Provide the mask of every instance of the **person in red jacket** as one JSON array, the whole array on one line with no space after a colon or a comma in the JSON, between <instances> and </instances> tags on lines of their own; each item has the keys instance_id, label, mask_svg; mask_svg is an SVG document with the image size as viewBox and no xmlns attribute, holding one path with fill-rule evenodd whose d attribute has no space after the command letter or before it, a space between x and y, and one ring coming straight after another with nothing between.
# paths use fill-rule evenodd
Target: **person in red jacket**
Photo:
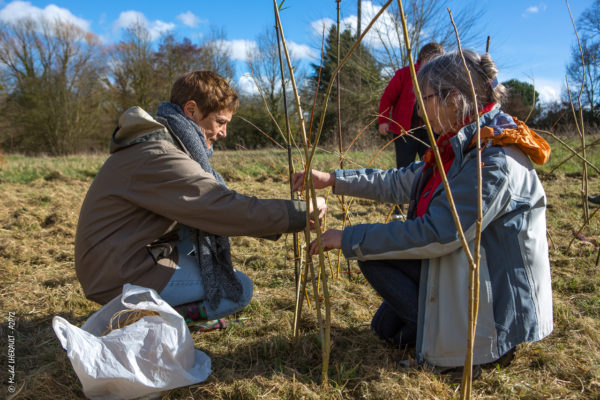
<instances>
[{"instance_id":1,"label":"person in red jacket","mask_svg":"<svg viewBox=\"0 0 600 400\"><path fill-rule=\"evenodd\" d=\"M397 135L423 125L415 110L416 100L409 66L397 70L385 89L380 100L378 124L380 134L386 135L390 132ZM421 128L408 133L417 140L410 137L398 138L395 141L396 160L397 168L405 167L415 160L417 153L421 159L428 146L429 141L425 129ZM416 71L428 61L445 52L443 48L439 43L432 42L422 46L417 58Z\"/></svg>"}]
</instances>

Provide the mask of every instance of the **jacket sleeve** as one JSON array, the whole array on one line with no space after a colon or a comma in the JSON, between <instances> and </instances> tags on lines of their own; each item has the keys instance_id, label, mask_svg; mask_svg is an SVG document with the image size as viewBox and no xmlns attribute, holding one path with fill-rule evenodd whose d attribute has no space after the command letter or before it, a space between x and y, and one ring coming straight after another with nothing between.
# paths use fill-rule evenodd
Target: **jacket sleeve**
<instances>
[{"instance_id":1,"label":"jacket sleeve","mask_svg":"<svg viewBox=\"0 0 600 400\"><path fill-rule=\"evenodd\" d=\"M305 202L277 199L261 199L251 196L242 195L219 184L212 175L206 172L194 161L182 152L173 150L160 154L151 154L131 177L127 191L124 195L128 200L140 207L180 223L218 235L235 236L239 235L266 236L302 230L306 225Z\"/></svg>"},{"instance_id":2,"label":"jacket sleeve","mask_svg":"<svg viewBox=\"0 0 600 400\"><path fill-rule=\"evenodd\" d=\"M401 70L398 70L394 75L386 87L381 97L379 105L379 111L378 124L380 125L384 123L390 123L389 118L393 107L395 106L402 91L403 81L401 77Z\"/></svg>"},{"instance_id":3,"label":"jacket sleeve","mask_svg":"<svg viewBox=\"0 0 600 400\"><path fill-rule=\"evenodd\" d=\"M374 169L335 170L336 179L334 187L334 194L347 195L375 200L380 202L397 204L408 203L413 182L423 168L423 163L419 162L415 162L404 168L384 170Z\"/></svg>"},{"instance_id":4,"label":"jacket sleeve","mask_svg":"<svg viewBox=\"0 0 600 400\"><path fill-rule=\"evenodd\" d=\"M342 240L342 250L346 258L362 260L377 259L425 259L445 256L462 246L443 187L439 187L435 194L425 215L414 220L400 221L393 221L387 224L364 224L351 226L344 229ZM467 163L459 174L449 183L462 227L469 243L475 238L477 211L477 198L476 194L477 180L476 157ZM486 158L482 172L484 181L482 196L483 213L482 230L504 210L510 201L507 172L504 162L494 162L493 158Z\"/></svg>"}]
</instances>

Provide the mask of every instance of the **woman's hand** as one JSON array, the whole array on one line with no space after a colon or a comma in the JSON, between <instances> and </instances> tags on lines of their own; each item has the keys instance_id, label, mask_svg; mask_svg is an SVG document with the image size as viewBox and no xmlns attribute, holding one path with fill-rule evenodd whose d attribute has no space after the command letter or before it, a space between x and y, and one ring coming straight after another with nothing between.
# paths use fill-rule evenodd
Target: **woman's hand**
<instances>
[{"instance_id":1,"label":"woman's hand","mask_svg":"<svg viewBox=\"0 0 600 400\"><path fill-rule=\"evenodd\" d=\"M313 203L312 198L309 202L310 224L310 229L314 229L316 224L315 221L317 217L320 222L327 211L327 206L325 198L318 196L316 197L317 205L317 211L315 214L313 211Z\"/></svg>"},{"instance_id":2,"label":"woman's hand","mask_svg":"<svg viewBox=\"0 0 600 400\"><path fill-rule=\"evenodd\" d=\"M384 136L388 134L389 127L389 123L383 123L379 125L379 133Z\"/></svg>"},{"instance_id":3,"label":"woman's hand","mask_svg":"<svg viewBox=\"0 0 600 400\"><path fill-rule=\"evenodd\" d=\"M329 173L323 172L316 170L312 170L312 177L315 189L321 189L329 186L333 186L335 182L335 175L333 172ZM301 171L294 174L292 178L292 191L298 191L303 190L305 172Z\"/></svg>"},{"instance_id":4,"label":"woman's hand","mask_svg":"<svg viewBox=\"0 0 600 400\"><path fill-rule=\"evenodd\" d=\"M323 250L324 251L341 248L342 242L342 238L343 230L329 229L321 235ZM310 254L314 255L319 253L319 250L317 240L311 241Z\"/></svg>"}]
</instances>

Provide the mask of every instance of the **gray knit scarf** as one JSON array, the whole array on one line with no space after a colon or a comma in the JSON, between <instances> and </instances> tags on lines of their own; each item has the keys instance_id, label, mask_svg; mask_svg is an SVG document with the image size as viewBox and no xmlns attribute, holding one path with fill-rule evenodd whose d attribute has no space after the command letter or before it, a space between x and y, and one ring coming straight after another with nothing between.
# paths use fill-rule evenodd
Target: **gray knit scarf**
<instances>
[{"instance_id":1,"label":"gray knit scarf","mask_svg":"<svg viewBox=\"0 0 600 400\"><path fill-rule=\"evenodd\" d=\"M234 272L231 259L229 237L214 235L195 228L191 228L193 238L204 287L209 304L213 310L217 308L223 296L238 302L241 298L243 289ZM209 159L213 154L213 150L208 148L203 133L196 123L186 116L179 105L167 102L163 102L158 108L157 115L167 120L171 132L177 136L189 152L194 160L199 163L203 170L212 174L221 185L226 186L225 182L219 173L212 168Z\"/></svg>"}]
</instances>

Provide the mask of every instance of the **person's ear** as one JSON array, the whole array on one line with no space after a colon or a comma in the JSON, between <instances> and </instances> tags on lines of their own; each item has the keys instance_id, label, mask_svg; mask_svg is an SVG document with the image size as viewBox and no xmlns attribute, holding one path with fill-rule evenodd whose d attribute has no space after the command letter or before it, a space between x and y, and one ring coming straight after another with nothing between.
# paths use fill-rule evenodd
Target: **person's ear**
<instances>
[{"instance_id":1,"label":"person's ear","mask_svg":"<svg viewBox=\"0 0 600 400\"><path fill-rule=\"evenodd\" d=\"M199 111L197 105L194 100L189 100L184 104L183 109L185 115L189 118L193 120L198 117Z\"/></svg>"}]
</instances>

